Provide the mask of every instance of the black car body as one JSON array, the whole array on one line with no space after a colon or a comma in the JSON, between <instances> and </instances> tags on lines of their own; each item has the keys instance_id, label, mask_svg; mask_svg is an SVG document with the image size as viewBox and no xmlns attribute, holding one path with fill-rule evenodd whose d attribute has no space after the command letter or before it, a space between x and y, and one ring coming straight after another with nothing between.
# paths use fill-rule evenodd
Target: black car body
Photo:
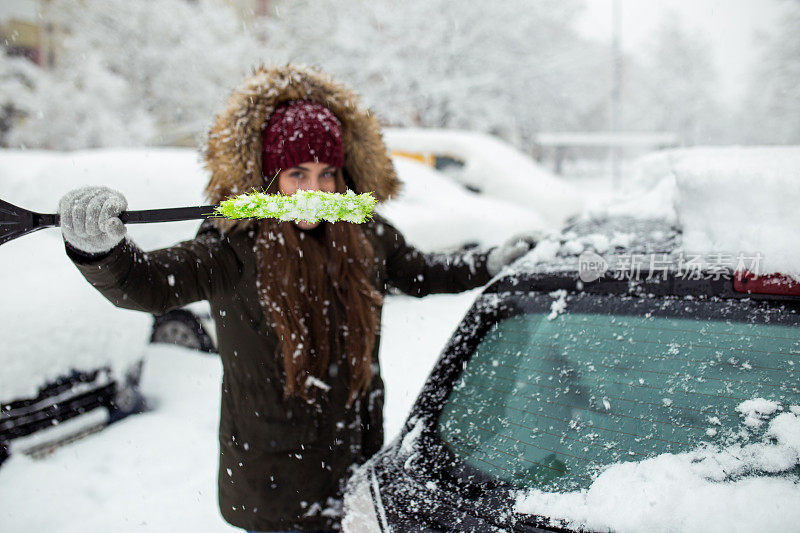
<instances>
[{"instance_id":1,"label":"black car body","mask_svg":"<svg viewBox=\"0 0 800 533\"><path fill-rule=\"evenodd\" d=\"M754 397L800 404L800 329L800 292L796 283L784 277L757 278L724 266L706 264L687 275L675 253L678 232L656 221L606 220L571 228L571 235L557 244L561 252L533 265L522 266L493 282L479 296L450 339L417 400L399 437L359 469L347 486L345 530L352 531L565 531L572 525L549 516L518 513L516 501L528 489L565 493L588 488L597 473L610 464L687 451L701 443L731 435L739 422L735 404ZM625 248L609 246L602 258L603 273L597 279L581 271L586 254L563 253L588 230L603 232L609 243L621 228L629 232ZM655 255L660 259L633 270L621 268L630 255Z\"/></svg>"}]
</instances>

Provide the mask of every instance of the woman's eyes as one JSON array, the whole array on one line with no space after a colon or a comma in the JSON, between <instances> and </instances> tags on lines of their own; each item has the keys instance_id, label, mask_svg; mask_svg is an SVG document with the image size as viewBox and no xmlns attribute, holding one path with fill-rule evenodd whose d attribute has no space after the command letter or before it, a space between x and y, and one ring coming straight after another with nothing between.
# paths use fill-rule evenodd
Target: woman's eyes
<instances>
[{"instance_id":1,"label":"woman's eyes","mask_svg":"<svg viewBox=\"0 0 800 533\"><path fill-rule=\"evenodd\" d=\"M302 179L306 177L306 173L299 171L294 171L289 174L292 178L298 179ZM322 179L323 178L329 179L333 179L337 176L335 171L331 171L329 172L325 172L321 174Z\"/></svg>"}]
</instances>

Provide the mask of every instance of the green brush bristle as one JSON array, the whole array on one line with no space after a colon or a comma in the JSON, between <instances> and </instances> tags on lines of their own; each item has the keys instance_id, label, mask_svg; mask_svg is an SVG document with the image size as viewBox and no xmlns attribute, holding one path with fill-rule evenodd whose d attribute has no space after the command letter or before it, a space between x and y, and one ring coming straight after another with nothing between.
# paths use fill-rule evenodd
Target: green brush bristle
<instances>
[{"instance_id":1,"label":"green brush bristle","mask_svg":"<svg viewBox=\"0 0 800 533\"><path fill-rule=\"evenodd\" d=\"M248 218L274 218L284 221L293 220L313 223L322 220L333 222L342 221L354 223L362 223L372 218L373 210L378 200L369 193L357 194L350 190L343 194L309 190L301 190L290 196L257 192L245 194L222 201L215 210L215 214L231 219Z\"/></svg>"}]
</instances>

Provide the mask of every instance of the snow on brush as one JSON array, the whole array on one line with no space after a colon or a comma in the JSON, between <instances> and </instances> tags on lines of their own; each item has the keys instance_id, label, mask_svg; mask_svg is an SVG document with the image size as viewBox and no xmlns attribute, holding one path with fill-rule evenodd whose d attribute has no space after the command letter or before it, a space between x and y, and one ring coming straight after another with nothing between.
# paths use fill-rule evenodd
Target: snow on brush
<instances>
[{"instance_id":1,"label":"snow on brush","mask_svg":"<svg viewBox=\"0 0 800 533\"><path fill-rule=\"evenodd\" d=\"M742 403L736 408L745 418L745 428L721 446L706 445L689 452L661 455L638 462L617 463L606 467L594 480L588 489L566 493L551 493L534 490L518 495L515 511L548 516L553 523L567 524L569 528L623 532L658 531L717 532L744 530L756 524L759 530L782 531L794 530L800 522L800 480L797 469L800 464L800 406L791 406L783 412L777 403L762 399L754 399ZM753 438L747 421L750 417L765 418L774 413L762 437Z\"/></svg>"}]
</instances>

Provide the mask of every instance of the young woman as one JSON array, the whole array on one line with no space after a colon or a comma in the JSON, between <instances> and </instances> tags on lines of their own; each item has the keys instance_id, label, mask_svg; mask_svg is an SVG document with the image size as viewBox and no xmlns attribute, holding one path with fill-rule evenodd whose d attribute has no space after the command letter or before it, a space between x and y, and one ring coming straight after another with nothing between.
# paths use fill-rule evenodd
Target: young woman
<instances>
[{"instance_id":1,"label":"young woman","mask_svg":"<svg viewBox=\"0 0 800 533\"><path fill-rule=\"evenodd\" d=\"M116 306L159 314L201 299L209 300L216 323L219 354L223 365L220 426L219 503L222 515L232 525L256 531L331 530L339 527L342 490L349 473L383 446L383 389L378 358L382 300L389 285L414 296L467 290L486 283L505 264L520 256L529 246L512 242L487 252L443 257L420 253L406 243L401 233L379 216L367 224L283 222L270 219L209 219L202 223L195 238L161 250L143 252L128 237L118 215L128 206L122 194L104 187L87 187L69 192L59 203L66 252L89 282ZM211 204L255 188L290 195L299 189L370 192L381 202L395 194L400 187L374 115L359 107L355 93L316 70L287 67L257 70L233 93L210 133L204 160L211 175L206 191Z\"/></svg>"}]
</instances>

